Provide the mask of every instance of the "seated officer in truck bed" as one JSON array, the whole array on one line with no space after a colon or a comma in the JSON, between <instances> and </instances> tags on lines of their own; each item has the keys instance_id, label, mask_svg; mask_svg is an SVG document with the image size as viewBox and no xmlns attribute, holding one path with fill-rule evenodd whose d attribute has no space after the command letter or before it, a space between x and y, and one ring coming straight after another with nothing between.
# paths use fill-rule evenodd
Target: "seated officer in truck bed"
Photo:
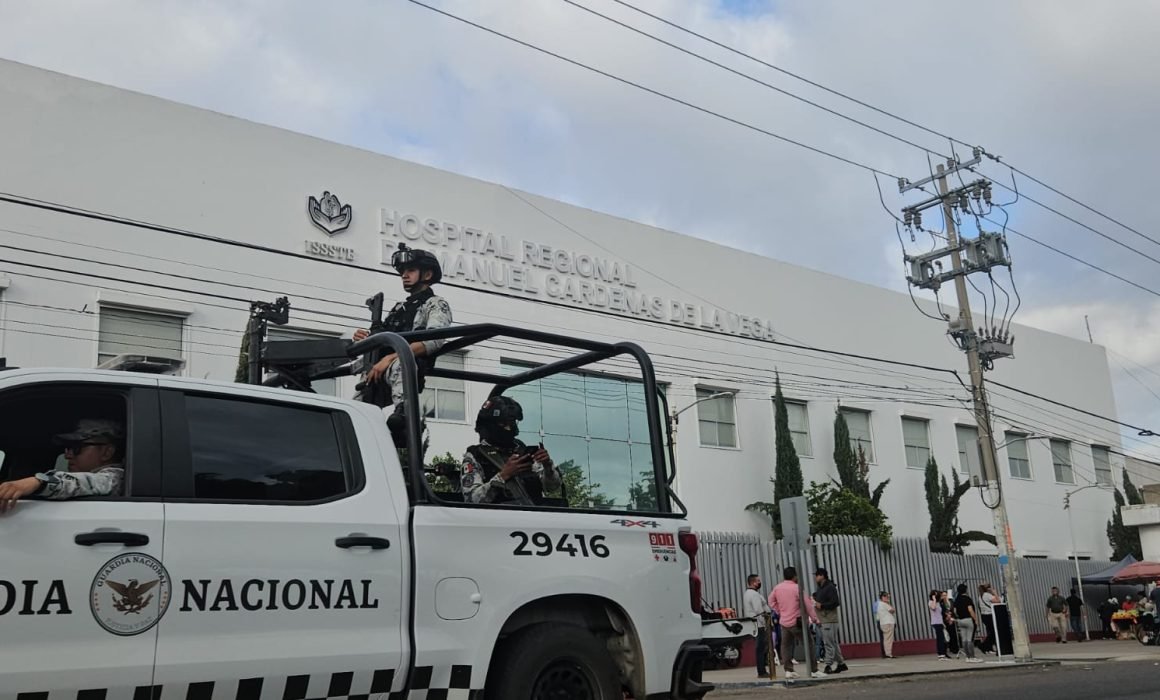
<instances>
[{"instance_id":1,"label":"seated officer in truck bed","mask_svg":"<svg viewBox=\"0 0 1160 700\"><path fill-rule=\"evenodd\" d=\"M524 505L539 505L544 503L544 492L559 489L562 483L561 475L543 446L529 447L517 439L519 421L523 419L522 407L513 399L502 395L490 398L483 404L478 414L475 427L481 438L481 442L468 448L463 459L461 479L461 487L466 501L477 503L508 503Z\"/></svg>"}]
</instances>

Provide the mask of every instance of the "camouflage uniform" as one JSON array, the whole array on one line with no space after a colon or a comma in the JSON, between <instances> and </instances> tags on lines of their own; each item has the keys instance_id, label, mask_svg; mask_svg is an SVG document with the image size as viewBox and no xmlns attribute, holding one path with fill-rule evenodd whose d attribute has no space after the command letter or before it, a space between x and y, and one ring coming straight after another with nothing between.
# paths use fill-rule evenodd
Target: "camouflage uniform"
<instances>
[{"instance_id":1,"label":"camouflage uniform","mask_svg":"<svg viewBox=\"0 0 1160 700\"><path fill-rule=\"evenodd\" d=\"M451 308L446 300L432 292L420 304L414 313L414 318L409 328L400 329L398 332L429 330L449 327L452 322ZM394 361L385 373L385 380L390 387L392 403L401 406L403 399L403 385L400 362ZM423 341L427 356L431 355L444 345L446 339ZM407 301L397 303L388 316L388 323L392 315L404 314ZM421 366L425 364L423 357L417 358ZM425 295L429 289L415 296ZM426 373L420 371L421 376Z\"/></svg>"},{"instance_id":2,"label":"camouflage uniform","mask_svg":"<svg viewBox=\"0 0 1160 700\"><path fill-rule=\"evenodd\" d=\"M469 448L462 461L460 484L466 500L473 503L486 503L509 502L524 505L533 505L529 498L535 499L538 495L561 488L562 480L559 470L554 466L549 467L540 462L534 462L531 472L539 477L539 494L528 493L519 482L519 476L505 482L498 475L505 461L515 452L515 447L506 449L491 445L485 440L474 448ZM517 445L522 449L523 445L517 441ZM484 455L482 460L478 457L480 453Z\"/></svg>"},{"instance_id":3,"label":"camouflage uniform","mask_svg":"<svg viewBox=\"0 0 1160 700\"><path fill-rule=\"evenodd\" d=\"M59 500L90 496L121 495L125 468L121 462L102 465L90 472L72 472L54 469L34 475L41 483L34 495L46 499ZM86 444L120 444L124 438L124 432L120 422L103 419L81 419L72 432L56 435L53 440L56 444L64 446Z\"/></svg>"},{"instance_id":4,"label":"camouflage uniform","mask_svg":"<svg viewBox=\"0 0 1160 700\"><path fill-rule=\"evenodd\" d=\"M58 500L90 496L120 495L123 481L124 469L121 463L114 463L102 467L96 471L74 473L56 470L39 473L35 475L43 484L34 494L40 498Z\"/></svg>"}]
</instances>

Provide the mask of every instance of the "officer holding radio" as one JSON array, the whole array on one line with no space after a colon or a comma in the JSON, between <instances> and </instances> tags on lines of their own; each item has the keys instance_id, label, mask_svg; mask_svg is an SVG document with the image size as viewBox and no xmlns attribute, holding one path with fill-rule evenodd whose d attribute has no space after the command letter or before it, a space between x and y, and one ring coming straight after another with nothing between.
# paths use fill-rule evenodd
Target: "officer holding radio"
<instances>
[{"instance_id":1,"label":"officer holding radio","mask_svg":"<svg viewBox=\"0 0 1160 700\"><path fill-rule=\"evenodd\" d=\"M517 439L519 421L523 419L522 406L512 398L500 395L488 399L482 406L477 416L475 428L481 439L480 443L467 448L461 468L461 488L467 501L475 503L508 503L522 505L538 505L543 503L545 492L559 489L563 479L542 444L531 448Z\"/></svg>"}]
</instances>

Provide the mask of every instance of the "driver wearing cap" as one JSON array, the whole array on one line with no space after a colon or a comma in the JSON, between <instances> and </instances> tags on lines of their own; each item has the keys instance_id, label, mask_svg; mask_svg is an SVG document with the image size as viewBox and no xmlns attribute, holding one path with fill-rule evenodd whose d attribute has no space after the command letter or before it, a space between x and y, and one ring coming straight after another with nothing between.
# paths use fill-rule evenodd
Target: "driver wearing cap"
<instances>
[{"instance_id":1,"label":"driver wearing cap","mask_svg":"<svg viewBox=\"0 0 1160 700\"><path fill-rule=\"evenodd\" d=\"M124 431L120 422L103 419L81 419L72 432L55 435L53 442L63 447L69 471L51 470L26 478L0 483L0 513L10 510L20 498L31 496L54 500L91 496L121 495L124 469L121 461L124 441Z\"/></svg>"}]
</instances>

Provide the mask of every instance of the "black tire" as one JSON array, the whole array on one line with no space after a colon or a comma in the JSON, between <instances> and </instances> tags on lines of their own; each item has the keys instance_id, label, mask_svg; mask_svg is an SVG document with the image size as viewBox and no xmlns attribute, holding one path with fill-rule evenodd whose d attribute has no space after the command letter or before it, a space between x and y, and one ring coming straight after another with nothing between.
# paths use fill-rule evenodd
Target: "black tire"
<instances>
[{"instance_id":1,"label":"black tire","mask_svg":"<svg viewBox=\"0 0 1160 700\"><path fill-rule=\"evenodd\" d=\"M619 682L616 667L602 640L585 629L573 625L544 623L531 626L519 632L504 643L488 675L486 697L492 700L623 700L624 695Z\"/></svg>"}]
</instances>

